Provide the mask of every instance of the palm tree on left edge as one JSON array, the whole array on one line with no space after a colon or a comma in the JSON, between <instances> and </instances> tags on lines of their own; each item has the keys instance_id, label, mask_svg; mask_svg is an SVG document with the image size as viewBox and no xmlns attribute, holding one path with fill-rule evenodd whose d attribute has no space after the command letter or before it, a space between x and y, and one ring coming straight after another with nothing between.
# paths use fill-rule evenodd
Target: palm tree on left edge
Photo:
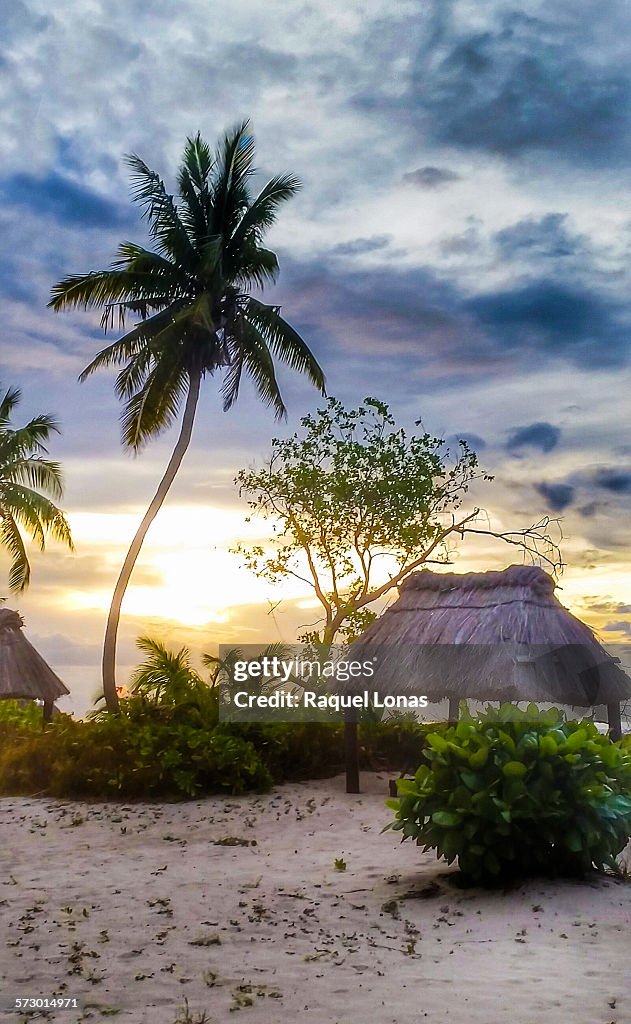
<instances>
[{"instance_id":1,"label":"palm tree on left edge","mask_svg":"<svg viewBox=\"0 0 631 1024\"><path fill-rule=\"evenodd\" d=\"M33 418L21 428L11 428L11 417L21 398L21 391L16 388L9 388L0 402L0 545L10 555L9 586L13 592L24 592L30 581L30 564L21 529L25 530L43 551L48 535L73 549L70 527L63 513L53 501L61 498L63 490L62 472L59 464L46 458L48 451L45 445L51 433L58 432L59 428L53 417L43 414Z\"/></svg>"},{"instance_id":2,"label":"palm tree on left edge","mask_svg":"<svg viewBox=\"0 0 631 1024\"><path fill-rule=\"evenodd\" d=\"M300 182L291 175L275 176L254 199L248 184L253 171L254 142L246 122L227 134L214 154L199 135L187 140L178 176L179 206L168 193L162 179L135 154L127 159L132 171L133 199L141 204L155 245L155 252L126 241L119 246L118 257L109 270L67 277L54 287L49 305L56 310L73 307L103 309L102 326L107 331L117 323L123 330L127 314L140 319L121 339L101 351L82 373L81 380L102 367L121 366L115 389L123 402L122 441L136 451L171 424L184 404L180 433L167 469L131 544L116 585L107 622L103 653L103 691L109 711L119 710L115 679L116 641L122 601L145 536L176 475L189 444L203 377L225 370L222 390L225 410L236 401L243 372L251 377L262 400L274 408L278 418L286 414L275 373L274 357L306 375L323 392L325 375L305 342L282 317L278 307L265 304L249 293L275 279L279 268L276 255L262 245L264 234L275 221L279 207L296 193Z\"/></svg>"}]
</instances>

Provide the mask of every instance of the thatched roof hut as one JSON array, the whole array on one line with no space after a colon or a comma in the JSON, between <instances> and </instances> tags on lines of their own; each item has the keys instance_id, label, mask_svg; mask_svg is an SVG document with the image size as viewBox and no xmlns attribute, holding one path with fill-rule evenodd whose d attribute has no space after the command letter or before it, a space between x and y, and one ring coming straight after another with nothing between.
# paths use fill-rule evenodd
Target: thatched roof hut
<instances>
[{"instance_id":1,"label":"thatched roof hut","mask_svg":"<svg viewBox=\"0 0 631 1024\"><path fill-rule=\"evenodd\" d=\"M514 565L502 571L460 574L423 571L411 575L401 586L399 599L376 620L353 646L353 657L361 660L376 655L375 686L384 694L415 692L429 697L430 701L467 699L513 702L521 701L554 702L582 707L617 703L631 697L631 680L599 643L590 629L563 607L555 595L555 581L539 567Z\"/></svg>"},{"instance_id":2,"label":"thatched roof hut","mask_svg":"<svg viewBox=\"0 0 631 1024\"><path fill-rule=\"evenodd\" d=\"M0 608L0 698L7 698L40 700L44 702L45 715L51 712L56 699L70 692L64 684L26 638L22 632L23 620L17 612L8 609Z\"/></svg>"}]
</instances>

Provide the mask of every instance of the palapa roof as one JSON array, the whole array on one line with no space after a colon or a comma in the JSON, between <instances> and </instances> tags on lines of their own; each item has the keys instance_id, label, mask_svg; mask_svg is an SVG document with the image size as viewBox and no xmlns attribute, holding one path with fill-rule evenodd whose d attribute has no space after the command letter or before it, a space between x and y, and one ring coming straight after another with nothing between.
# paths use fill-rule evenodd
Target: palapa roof
<instances>
[{"instance_id":1,"label":"palapa roof","mask_svg":"<svg viewBox=\"0 0 631 1024\"><path fill-rule=\"evenodd\" d=\"M555 596L555 581L539 567L514 565L502 571L463 574L422 571L410 575L400 587L398 600L374 621L352 648L354 658L377 657L374 684L381 693L418 693L435 701L446 698L511 701L557 702L585 707L631 698L631 681L597 640L590 628L570 613Z\"/></svg>"},{"instance_id":2,"label":"palapa roof","mask_svg":"<svg viewBox=\"0 0 631 1024\"><path fill-rule=\"evenodd\" d=\"M0 608L0 698L37 699L50 703L70 692L64 684L22 633L23 619L16 611Z\"/></svg>"}]
</instances>

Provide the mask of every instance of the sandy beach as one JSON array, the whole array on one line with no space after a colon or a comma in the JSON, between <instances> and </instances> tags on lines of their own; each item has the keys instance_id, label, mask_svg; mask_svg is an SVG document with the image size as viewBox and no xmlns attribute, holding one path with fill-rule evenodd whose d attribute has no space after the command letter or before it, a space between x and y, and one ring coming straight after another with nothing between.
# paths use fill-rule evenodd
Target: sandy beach
<instances>
[{"instance_id":1,"label":"sandy beach","mask_svg":"<svg viewBox=\"0 0 631 1024\"><path fill-rule=\"evenodd\" d=\"M187 1006L194 1020L205 1011L207 1022L243 1019L250 1022L313 1021L322 1024L435 1024L532 1024L536 1021L582 1024L627 1024L631 1019L630 959L631 884L603 877L585 883L534 881L491 893L454 886L453 871L391 832L381 833L391 814L384 804L388 782L384 776L365 775L360 796L345 795L342 778L282 786L266 796L211 798L184 804L98 804L10 798L1 799L0 976L2 1023L21 1019L10 1007L15 997L64 995L78 1000L79 1009L49 1012L48 1020L118 1020L172 1024Z\"/></svg>"}]
</instances>

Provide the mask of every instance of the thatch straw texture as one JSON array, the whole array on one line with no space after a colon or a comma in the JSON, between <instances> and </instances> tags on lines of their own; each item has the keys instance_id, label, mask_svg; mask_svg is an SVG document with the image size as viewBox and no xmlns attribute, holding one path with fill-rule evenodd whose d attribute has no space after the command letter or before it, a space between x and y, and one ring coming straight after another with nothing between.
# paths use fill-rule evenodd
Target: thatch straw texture
<instances>
[{"instance_id":1,"label":"thatch straw texture","mask_svg":"<svg viewBox=\"0 0 631 1024\"><path fill-rule=\"evenodd\" d=\"M0 698L41 699L49 706L58 698L70 692L22 633L23 620L17 612L6 609L0 609Z\"/></svg>"},{"instance_id":2,"label":"thatch straw texture","mask_svg":"<svg viewBox=\"0 0 631 1024\"><path fill-rule=\"evenodd\" d=\"M556 702L584 707L625 700L631 697L631 681L596 639L592 631L560 604L556 597L554 580L540 568L514 565L502 571L461 574L439 574L426 570L411 575L401 586L399 599L379 617L353 646L353 657L362 660L376 656L375 685L383 694L414 693L427 695L432 702L446 698L511 701Z\"/></svg>"}]
</instances>

